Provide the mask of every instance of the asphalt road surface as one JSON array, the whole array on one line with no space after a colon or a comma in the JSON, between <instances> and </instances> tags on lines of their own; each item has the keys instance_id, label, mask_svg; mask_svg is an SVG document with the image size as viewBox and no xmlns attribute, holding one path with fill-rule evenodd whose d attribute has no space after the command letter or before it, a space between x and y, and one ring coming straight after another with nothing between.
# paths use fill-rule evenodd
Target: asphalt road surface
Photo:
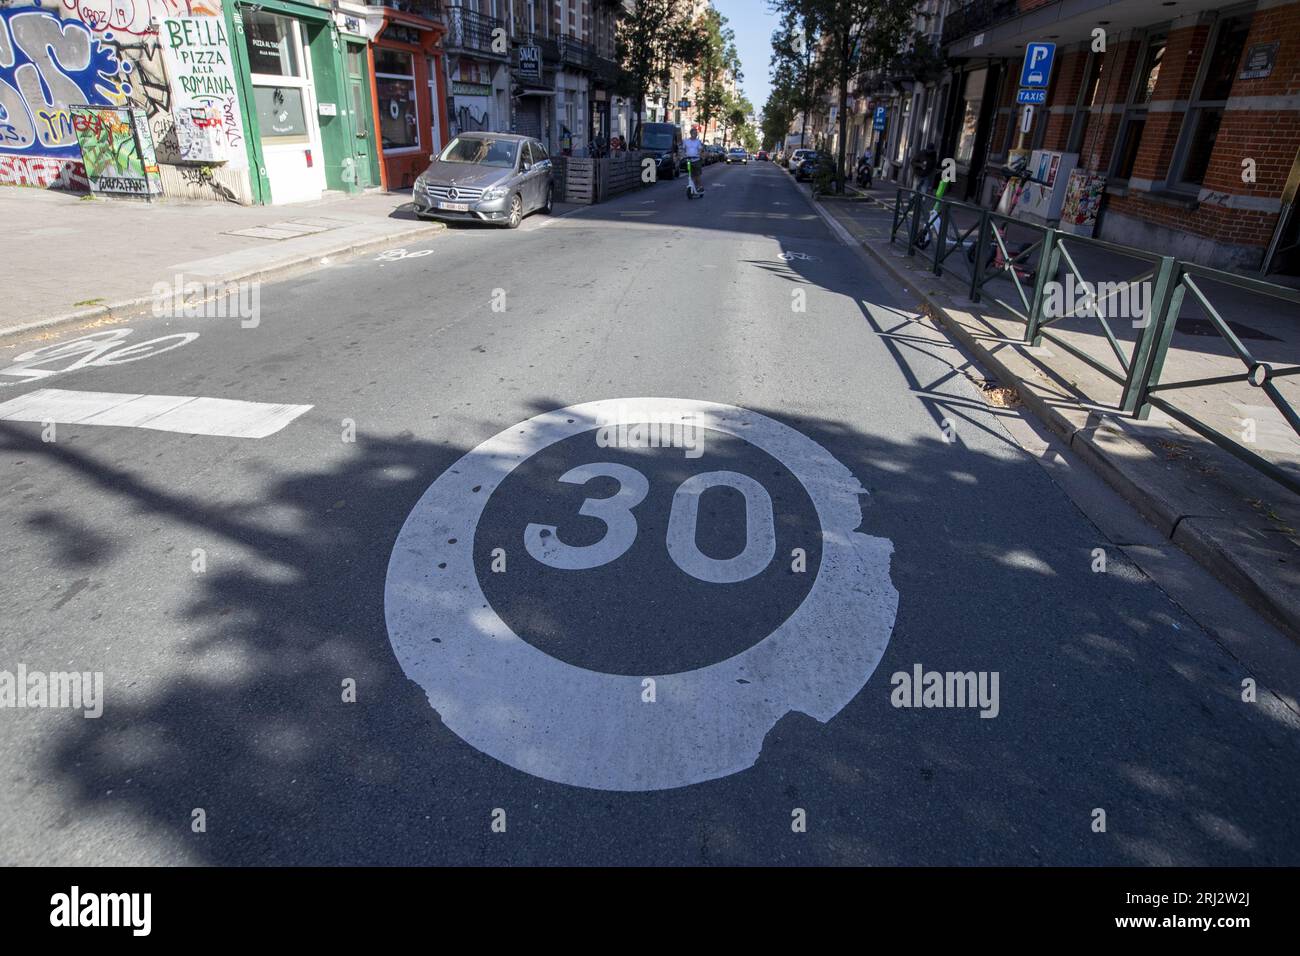
<instances>
[{"instance_id":1,"label":"asphalt road surface","mask_svg":"<svg viewBox=\"0 0 1300 956\"><path fill-rule=\"evenodd\" d=\"M1131 563L1006 429L1016 412L989 407L963 373L961 354L911 318L915 303L834 236L782 170L759 164L708 169L705 199L688 203L681 179L560 218L531 217L518 232L456 227L402 255L370 256L262 288L256 327L232 318L150 318L0 348L0 403L32 397L0 426L0 671L103 673L102 717L50 706L0 709L0 861L21 863L232 864L453 863L1300 864L1300 723L1264 683L1243 701L1249 671ZM68 423L70 407L103 408L99 422ZM229 400L185 405L150 395Z\"/></svg>"}]
</instances>

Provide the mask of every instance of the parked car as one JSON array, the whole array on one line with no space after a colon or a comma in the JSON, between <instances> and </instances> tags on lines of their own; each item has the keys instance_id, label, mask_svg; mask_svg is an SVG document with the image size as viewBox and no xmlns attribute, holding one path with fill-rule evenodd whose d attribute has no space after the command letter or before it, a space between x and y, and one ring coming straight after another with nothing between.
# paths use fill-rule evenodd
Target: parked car
<instances>
[{"instance_id":1,"label":"parked car","mask_svg":"<svg viewBox=\"0 0 1300 956\"><path fill-rule=\"evenodd\" d=\"M707 162L710 164L718 162L725 158L725 154L721 146L714 144L710 144L705 147L707 155Z\"/></svg>"},{"instance_id":2,"label":"parked car","mask_svg":"<svg viewBox=\"0 0 1300 956\"><path fill-rule=\"evenodd\" d=\"M742 147L733 147L726 154L726 164L739 163L743 165L747 165L749 158L747 151Z\"/></svg>"},{"instance_id":3,"label":"parked car","mask_svg":"<svg viewBox=\"0 0 1300 956\"><path fill-rule=\"evenodd\" d=\"M520 135L469 131L454 138L415 181L412 196L415 215L423 218L490 222L514 229L532 211L552 212L554 196L551 159L541 141Z\"/></svg>"},{"instance_id":4,"label":"parked car","mask_svg":"<svg viewBox=\"0 0 1300 956\"><path fill-rule=\"evenodd\" d=\"M770 156L767 150L760 149L755 155L756 161L770 161Z\"/></svg>"},{"instance_id":5,"label":"parked car","mask_svg":"<svg viewBox=\"0 0 1300 956\"><path fill-rule=\"evenodd\" d=\"M795 150L791 153L786 165L788 168L797 172L800 164L803 160L809 156L815 155L815 151L808 148L800 148Z\"/></svg>"},{"instance_id":6,"label":"parked car","mask_svg":"<svg viewBox=\"0 0 1300 956\"><path fill-rule=\"evenodd\" d=\"M810 181L817 172L819 164L818 158L815 152L811 150L807 150L804 157L797 161L795 177L797 181Z\"/></svg>"},{"instance_id":7,"label":"parked car","mask_svg":"<svg viewBox=\"0 0 1300 956\"><path fill-rule=\"evenodd\" d=\"M680 173L682 156L682 136L680 128L675 123L642 123L639 135L639 148L651 154L656 159L657 175L662 178L674 178Z\"/></svg>"}]
</instances>

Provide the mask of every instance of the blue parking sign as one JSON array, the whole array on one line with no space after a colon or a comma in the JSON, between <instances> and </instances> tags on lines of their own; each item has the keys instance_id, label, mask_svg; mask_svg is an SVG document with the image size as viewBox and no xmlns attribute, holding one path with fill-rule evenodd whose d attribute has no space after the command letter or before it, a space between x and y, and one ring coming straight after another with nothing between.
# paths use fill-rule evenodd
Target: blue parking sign
<instances>
[{"instance_id":1,"label":"blue parking sign","mask_svg":"<svg viewBox=\"0 0 1300 956\"><path fill-rule=\"evenodd\" d=\"M1048 42L1027 43L1020 81L1020 87L1046 89L1049 83L1056 45Z\"/></svg>"},{"instance_id":2,"label":"blue parking sign","mask_svg":"<svg viewBox=\"0 0 1300 956\"><path fill-rule=\"evenodd\" d=\"M886 123L886 106L876 106L873 122L873 128L878 131L884 130Z\"/></svg>"}]
</instances>

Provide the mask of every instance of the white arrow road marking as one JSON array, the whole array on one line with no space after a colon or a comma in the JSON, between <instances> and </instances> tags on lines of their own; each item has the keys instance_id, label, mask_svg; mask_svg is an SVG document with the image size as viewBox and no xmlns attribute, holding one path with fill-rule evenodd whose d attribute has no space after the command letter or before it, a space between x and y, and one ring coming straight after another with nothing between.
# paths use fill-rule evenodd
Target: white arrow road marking
<instances>
[{"instance_id":1,"label":"white arrow road marking","mask_svg":"<svg viewBox=\"0 0 1300 956\"><path fill-rule=\"evenodd\" d=\"M278 432L314 406L263 403L203 397L148 395L51 389L41 389L0 404L0 420L47 423L133 427L195 435L243 438L263 438Z\"/></svg>"},{"instance_id":2,"label":"white arrow road marking","mask_svg":"<svg viewBox=\"0 0 1300 956\"><path fill-rule=\"evenodd\" d=\"M680 787L746 770L758 760L766 734L786 713L796 710L826 723L862 690L881 659L892 632L899 598L890 578L891 541L856 530L863 521L860 497L867 493L855 476L823 447L796 430L756 412L729 405L669 398L635 398L592 402L545 413L511 427L470 451L431 485L406 519L390 557L385 590L385 615L390 641L406 676L421 686L446 727L475 748L521 771L551 781L602 790L643 791ZM546 447L598 428L625 406L635 406L650 424L673 424L688 420L747 442L781 461L811 497L821 526L822 560L810 592L790 617L757 644L719 663L680 673L656 676L657 703L642 701L643 677L597 672L560 661L520 638L497 614L482 591L473 560L476 525L491 496L515 467ZM717 472L739 486L756 480Z\"/></svg>"}]
</instances>

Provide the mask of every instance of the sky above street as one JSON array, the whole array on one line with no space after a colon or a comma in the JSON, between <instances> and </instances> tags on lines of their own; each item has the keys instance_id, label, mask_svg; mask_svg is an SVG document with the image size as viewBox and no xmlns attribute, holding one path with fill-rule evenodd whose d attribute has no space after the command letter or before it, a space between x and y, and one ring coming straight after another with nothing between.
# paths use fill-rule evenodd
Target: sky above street
<instances>
[{"instance_id":1,"label":"sky above street","mask_svg":"<svg viewBox=\"0 0 1300 956\"><path fill-rule=\"evenodd\" d=\"M770 88L769 65L771 50L771 36L778 23L777 17L770 9L769 0L713 0L713 6L728 20L728 24L735 33L736 44L742 65L743 80L740 85L757 112L761 111L767 99Z\"/></svg>"}]
</instances>

